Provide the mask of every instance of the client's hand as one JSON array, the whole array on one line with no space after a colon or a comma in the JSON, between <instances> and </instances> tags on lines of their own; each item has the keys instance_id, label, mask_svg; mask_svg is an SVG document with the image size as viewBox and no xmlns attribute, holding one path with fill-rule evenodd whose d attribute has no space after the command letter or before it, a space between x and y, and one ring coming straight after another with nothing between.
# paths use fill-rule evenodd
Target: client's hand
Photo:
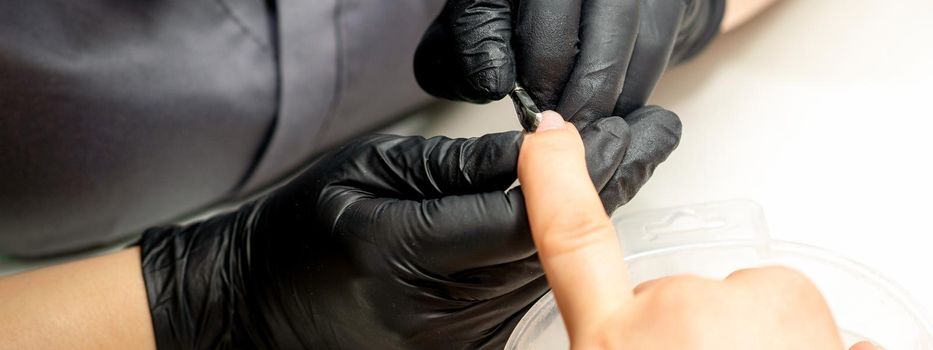
<instances>
[{"instance_id":1,"label":"client's hand","mask_svg":"<svg viewBox=\"0 0 933 350\"><path fill-rule=\"evenodd\" d=\"M737 271L722 281L689 276L675 276L647 282L633 288L616 234L599 201L599 196L588 175L583 143L576 129L555 113L547 111L537 132L526 136L519 157L518 174L524 190L530 225L543 267L565 321L573 349L843 349L842 343L827 305L815 286L801 273L786 268L772 267ZM853 350L877 349L864 341L854 346Z\"/></svg>"}]
</instances>

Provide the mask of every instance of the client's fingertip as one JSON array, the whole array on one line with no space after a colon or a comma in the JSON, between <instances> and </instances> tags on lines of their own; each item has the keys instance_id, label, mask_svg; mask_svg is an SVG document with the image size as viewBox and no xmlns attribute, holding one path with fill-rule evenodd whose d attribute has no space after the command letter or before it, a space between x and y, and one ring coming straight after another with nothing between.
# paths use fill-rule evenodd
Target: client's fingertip
<instances>
[{"instance_id":1,"label":"client's fingertip","mask_svg":"<svg viewBox=\"0 0 933 350\"><path fill-rule=\"evenodd\" d=\"M849 349L852 350L884 350L884 348L879 345L869 341L862 341L860 342L855 344Z\"/></svg>"},{"instance_id":2,"label":"client's fingertip","mask_svg":"<svg viewBox=\"0 0 933 350\"><path fill-rule=\"evenodd\" d=\"M541 119L538 126L536 132L542 131L553 130L561 129L565 127L566 122L561 115L556 112L552 111L545 111L541 113Z\"/></svg>"}]
</instances>

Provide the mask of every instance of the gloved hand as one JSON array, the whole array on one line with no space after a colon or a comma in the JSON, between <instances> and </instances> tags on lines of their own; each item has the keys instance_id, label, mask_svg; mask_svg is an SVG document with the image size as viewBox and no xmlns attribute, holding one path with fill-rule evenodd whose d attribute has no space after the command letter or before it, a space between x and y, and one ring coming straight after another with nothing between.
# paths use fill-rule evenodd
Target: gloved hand
<instances>
[{"instance_id":1,"label":"gloved hand","mask_svg":"<svg viewBox=\"0 0 933 350\"><path fill-rule=\"evenodd\" d=\"M142 263L157 344L164 349L244 348L329 349L501 348L523 313L548 289L530 236L521 188L507 190L516 178L516 164L522 133L506 132L473 139L424 138L382 135L361 138L317 159L295 180L236 211L183 227L165 227L146 230L141 241ZM617 117L604 118L582 130L590 172L608 212L628 201L679 142L680 120L671 112L653 106L634 112L627 121Z\"/></svg>"},{"instance_id":2,"label":"gloved hand","mask_svg":"<svg viewBox=\"0 0 933 350\"><path fill-rule=\"evenodd\" d=\"M555 110L579 126L597 117L612 115L626 115L636 108L643 106L669 62L678 63L698 53L718 32L724 9L724 0L448 0L446 6L424 35L415 56L415 71L418 82L428 93L443 98L480 103L501 99L513 88L517 80L530 94L540 108Z\"/></svg>"}]
</instances>

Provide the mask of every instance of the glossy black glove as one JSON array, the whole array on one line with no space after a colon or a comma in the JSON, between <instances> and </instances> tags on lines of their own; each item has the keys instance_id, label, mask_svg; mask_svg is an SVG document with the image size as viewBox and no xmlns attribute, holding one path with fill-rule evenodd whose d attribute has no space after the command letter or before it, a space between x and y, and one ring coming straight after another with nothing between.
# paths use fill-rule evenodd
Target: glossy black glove
<instances>
[{"instance_id":1,"label":"glossy black glove","mask_svg":"<svg viewBox=\"0 0 933 350\"><path fill-rule=\"evenodd\" d=\"M643 106L669 62L680 62L698 53L718 32L724 9L724 0L448 0L445 8L424 35L415 57L415 71L418 82L427 92L439 97L480 103L501 99L513 88L517 80L531 95L540 108L555 110L574 122L610 115L626 115L636 108Z\"/></svg>"},{"instance_id":2,"label":"glossy black glove","mask_svg":"<svg viewBox=\"0 0 933 350\"><path fill-rule=\"evenodd\" d=\"M285 186L233 212L184 227L168 227L146 230L141 241L143 269L157 343L161 349L266 348L291 349L333 349L501 348L524 311L548 289L533 247L520 188L507 190L514 180L521 133L507 132L470 139L405 137L385 135L362 138L316 160L306 171ZM592 124L582 131L591 173L608 211L628 201L679 142L680 124L675 114L655 107L638 110L627 121L613 116Z\"/></svg>"}]
</instances>

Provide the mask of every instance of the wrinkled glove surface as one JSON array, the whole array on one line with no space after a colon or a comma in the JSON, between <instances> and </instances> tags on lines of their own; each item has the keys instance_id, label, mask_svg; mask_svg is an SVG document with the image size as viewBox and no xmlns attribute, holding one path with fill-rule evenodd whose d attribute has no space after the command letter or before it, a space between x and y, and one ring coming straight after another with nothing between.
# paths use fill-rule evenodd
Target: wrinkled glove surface
<instances>
[{"instance_id":1,"label":"wrinkled glove surface","mask_svg":"<svg viewBox=\"0 0 933 350\"><path fill-rule=\"evenodd\" d=\"M424 35L415 57L415 71L419 84L429 93L442 98L480 103L503 98L518 82L529 92L541 110L554 110L573 122L611 115L623 116L644 105L668 63L677 63L692 57L705 47L718 32L724 9L724 0L448 0L446 6Z\"/></svg>"},{"instance_id":2,"label":"wrinkled glove surface","mask_svg":"<svg viewBox=\"0 0 933 350\"><path fill-rule=\"evenodd\" d=\"M361 138L317 159L301 175L277 190L230 213L182 227L177 226L148 229L141 240L143 269L157 342L160 349L255 348L298 349L410 349L501 348L520 317L548 289L530 236L521 188L508 189L516 179L516 164L522 133L507 132L470 139L429 138L380 135ZM609 116L582 129L590 173L608 212L628 201L680 141L680 121L675 114L657 107L645 107L625 119Z\"/></svg>"}]
</instances>

